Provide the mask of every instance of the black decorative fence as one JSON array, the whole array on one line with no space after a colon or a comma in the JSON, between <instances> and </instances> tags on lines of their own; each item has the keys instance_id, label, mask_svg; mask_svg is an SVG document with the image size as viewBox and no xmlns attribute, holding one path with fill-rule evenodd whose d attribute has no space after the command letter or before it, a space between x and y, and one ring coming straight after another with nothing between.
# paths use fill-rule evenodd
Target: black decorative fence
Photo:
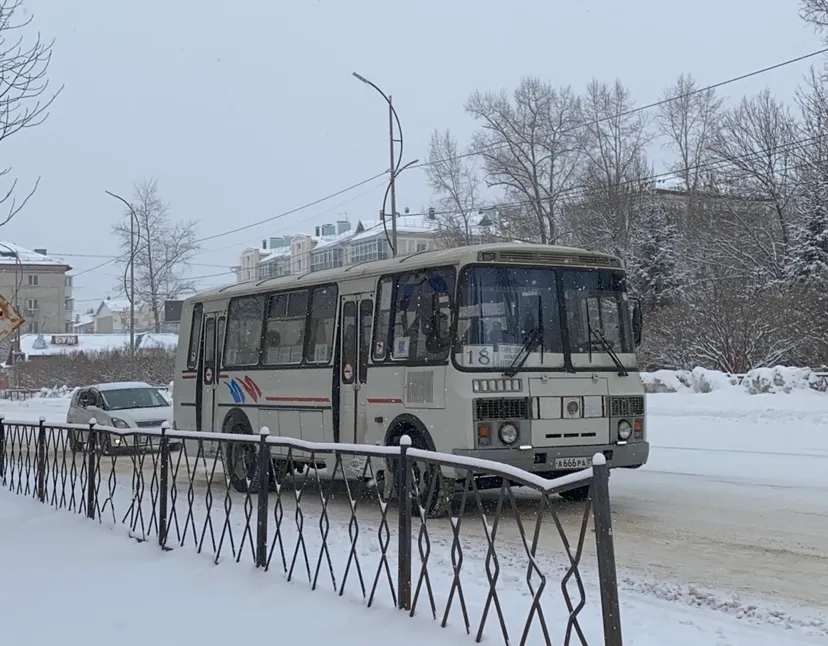
<instances>
[{"instance_id":1,"label":"black decorative fence","mask_svg":"<svg viewBox=\"0 0 828 646\"><path fill-rule=\"evenodd\" d=\"M325 585L340 595L360 595L368 606L385 605L464 629L479 642L484 638L506 644L622 644L608 486L609 469L600 454L589 469L551 481L505 465L411 448L407 437L395 447L314 443L272 436L263 428L260 437L171 430L132 429L9 422L0 417L0 483L11 491L101 522L125 524L136 540L157 542L163 550L190 546L219 560L248 561L263 570L281 572L289 581L305 578L314 590ZM583 502L565 502L555 494L588 486L589 494ZM594 590L601 599L587 613L587 589ZM585 539L594 528L595 544ZM490 488L479 488L483 477Z\"/></svg>"}]
</instances>

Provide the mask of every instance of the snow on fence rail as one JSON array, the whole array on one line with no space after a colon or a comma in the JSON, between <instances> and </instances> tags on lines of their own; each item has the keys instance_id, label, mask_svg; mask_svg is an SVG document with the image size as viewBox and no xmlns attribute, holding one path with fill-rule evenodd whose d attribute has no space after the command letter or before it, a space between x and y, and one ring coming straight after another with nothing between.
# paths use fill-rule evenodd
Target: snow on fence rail
<instances>
[{"instance_id":1,"label":"snow on fence rail","mask_svg":"<svg viewBox=\"0 0 828 646\"><path fill-rule=\"evenodd\" d=\"M595 455L592 468L552 481L498 463L414 449L406 436L397 447L317 443L272 436L263 428L259 437L161 429L119 429L95 425L51 425L6 421L0 416L0 483L12 491L102 522L124 523L137 541L154 540L164 550L190 546L219 560L246 560L265 571L277 570L290 580L305 577L313 589L324 584L340 594L359 595L368 605L385 604L414 615L419 609L445 625L458 621L476 640L501 638L504 644L559 643L622 645L608 485L608 466L602 454ZM580 616L587 598L580 567L590 520L594 522L598 581L590 589L600 592L603 631L588 641ZM562 505L555 494L586 486L590 489L585 504ZM496 489L481 492L476 477L495 478ZM385 487L377 481L379 471L394 473ZM519 485L536 493L530 497L515 495ZM440 467L452 468L454 477L443 476Z\"/></svg>"}]
</instances>

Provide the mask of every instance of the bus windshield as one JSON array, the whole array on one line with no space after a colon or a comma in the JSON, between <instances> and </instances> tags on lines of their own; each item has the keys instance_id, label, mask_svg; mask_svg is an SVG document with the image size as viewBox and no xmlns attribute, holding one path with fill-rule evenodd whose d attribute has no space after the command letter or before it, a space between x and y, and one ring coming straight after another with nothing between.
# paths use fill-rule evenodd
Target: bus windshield
<instances>
[{"instance_id":1,"label":"bus windshield","mask_svg":"<svg viewBox=\"0 0 828 646\"><path fill-rule=\"evenodd\" d=\"M603 270L560 270L563 287L570 350L573 355L598 353L603 355L606 351L605 343L617 354L634 352L634 345L629 322L629 311L623 272ZM573 363L576 367L583 361L582 357L573 356Z\"/></svg>"},{"instance_id":2,"label":"bus windshield","mask_svg":"<svg viewBox=\"0 0 828 646\"><path fill-rule=\"evenodd\" d=\"M458 297L457 358L458 364L469 367L503 367L511 365L529 338L535 340L531 347L532 355L525 363L525 367L538 366L563 367L563 353L555 270L543 268L492 267L473 267L467 271L460 285Z\"/></svg>"},{"instance_id":3,"label":"bus windshield","mask_svg":"<svg viewBox=\"0 0 828 646\"><path fill-rule=\"evenodd\" d=\"M518 267L472 267L466 271L459 285L455 359L460 366L479 368L503 368L511 365L522 352L528 353L521 369L563 368L565 351L560 314L563 308L568 333L568 349L572 354L573 367L610 367L614 365L606 350L605 342L614 353L629 353L634 351L631 331L628 322L627 300L623 272L608 270L584 270ZM563 288L564 302L561 309L558 297L558 280Z\"/></svg>"}]
</instances>

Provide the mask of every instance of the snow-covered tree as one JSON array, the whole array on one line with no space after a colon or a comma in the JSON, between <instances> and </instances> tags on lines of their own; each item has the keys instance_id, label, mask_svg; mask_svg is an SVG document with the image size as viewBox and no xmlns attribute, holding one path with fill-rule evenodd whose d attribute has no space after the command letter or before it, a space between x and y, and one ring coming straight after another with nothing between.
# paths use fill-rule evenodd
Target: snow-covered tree
<instances>
[{"instance_id":1,"label":"snow-covered tree","mask_svg":"<svg viewBox=\"0 0 828 646\"><path fill-rule=\"evenodd\" d=\"M828 183L818 176L804 181L797 207L799 217L788 262L789 276L795 280L811 282L816 281L820 282L828 280Z\"/></svg>"},{"instance_id":2,"label":"snow-covered tree","mask_svg":"<svg viewBox=\"0 0 828 646\"><path fill-rule=\"evenodd\" d=\"M678 237L676 228L670 221L663 203L655 199L651 199L645 204L643 212L639 215L631 236L630 278L634 292L641 300L645 310L651 311L668 304L674 300L680 288L680 269L677 255Z\"/></svg>"}]
</instances>

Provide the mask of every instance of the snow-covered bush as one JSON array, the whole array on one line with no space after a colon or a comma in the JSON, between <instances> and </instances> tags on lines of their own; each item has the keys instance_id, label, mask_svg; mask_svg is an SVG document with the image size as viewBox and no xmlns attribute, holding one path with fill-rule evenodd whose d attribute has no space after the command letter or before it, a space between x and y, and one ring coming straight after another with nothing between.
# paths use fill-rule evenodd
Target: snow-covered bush
<instances>
[{"instance_id":1,"label":"snow-covered bush","mask_svg":"<svg viewBox=\"0 0 828 646\"><path fill-rule=\"evenodd\" d=\"M780 366L772 368L760 368L749 371L745 376L741 386L749 394L786 393L805 390L814 390L825 392L828 386L827 380L819 377L809 368L796 368Z\"/></svg>"},{"instance_id":2,"label":"snow-covered bush","mask_svg":"<svg viewBox=\"0 0 828 646\"><path fill-rule=\"evenodd\" d=\"M707 393L732 387L738 384L738 378L722 372L698 367L691 371L683 370L661 370L650 373L640 373L646 392L651 393L671 393L680 392Z\"/></svg>"},{"instance_id":3,"label":"snow-covered bush","mask_svg":"<svg viewBox=\"0 0 828 646\"><path fill-rule=\"evenodd\" d=\"M722 372L698 367L691 371L683 370L661 370L641 373L641 378L646 392L651 394L664 393L707 393L730 389L751 394L787 393L810 390L828 392L828 379L819 375L813 369L778 366L773 368L760 368L752 370L740 377Z\"/></svg>"}]
</instances>

